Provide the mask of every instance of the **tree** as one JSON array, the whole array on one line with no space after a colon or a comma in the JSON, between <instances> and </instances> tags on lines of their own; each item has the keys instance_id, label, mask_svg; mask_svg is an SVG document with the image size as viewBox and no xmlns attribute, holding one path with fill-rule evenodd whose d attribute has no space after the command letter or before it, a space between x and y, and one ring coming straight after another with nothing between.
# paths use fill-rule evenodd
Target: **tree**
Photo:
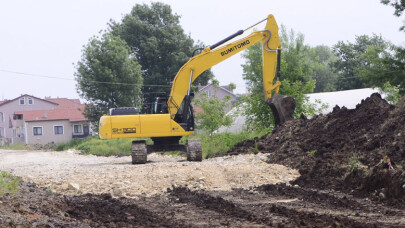
<instances>
[{"instance_id":1,"label":"tree","mask_svg":"<svg viewBox=\"0 0 405 228\"><path fill-rule=\"evenodd\" d=\"M311 48L311 57L314 62L313 65L313 78L316 82L314 92L330 92L336 90L335 86L338 75L335 73L330 65L331 62L336 61L337 57L332 53L331 49L327 46L320 45L313 48Z\"/></svg>"},{"instance_id":2,"label":"tree","mask_svg":"<svg viewBox=\"0 0 405 228\"><path fill-rule=\"evenodd\" d=\"M385 94L385 98L384 99L388 101L390 103L395 105L402 97L403 96L399 93L399 89L395 86L393 86L388 82L385 83L385 84L380 87L379 88L379 92Z\"/></svg>"},{"instance_id":3,"label":"tree","mask_svg":"<svg viewBox=\"0 0 405 228\"><path fill-rule=\"evenodd\" d=\"M107 112L108 108L118 107L135 106L141 104L137 98L141 91L142 81L141 72L141 68L134 57L130 53L130 49L123 40L116 36L106 33L99 38L95 37L91 38L89 42L82 51L82 55L81 59L76 66L75 78L77 82L76 87L80 96L88 101L84 113L87 118L91 121L97 123L101 115Z\"/></svg>"},{"instance_id":4,"label":"tree","mask_svg":"<svg viewBox=\"0 0 405 228\"><path fill-rule=\"evenodd\" d=\"M296 102L296 108L293 117L298 118L303 114L307 116L313 116L319 113L328 107L317 100L316 102L320 107L313 103L309 102L309 97L304 94L313 93L316 81L312 80L306 83L300 82L302 81L291 82L288 80L283 80L279 93L284 95L293 97ZM246 124L248 128L253 131L260 131L265 129L269 129L273 128L274 124L274 119L270 107L265 103L263 90L262 93L252 93L247 96L241 98L244 103L242 108L246 118Z\"/></svg>"},{"instance_id":5,"label":"tree","mask_svg":"<svg viewBox=\"0 0 405 228\"><path fill-rule=\"evenodd\" d=\"M219 86L219 81L218 80L213 78L211 81L211 84L218 86Z\"/></svg>"},{"instance_id":6,"label":"tree","mask_svg":"<svg viewBox=\"0 0 405 228\"><path fill-rule=\"evenodd\" d=\"M381 0L381 4L382 3L386 5L390 5L393 6L395 10L394 15L398 17L400 17L405 9L405 1L403 0L400 1L396 0ZM402 31L405 31L405 23L404 25L400 27L401 32Z\"/></svg>"},{"instance_id":7,"label":"tree","mask_svg":"<svg viewBox=\"0 0 405 228\"><path fill-rule=\"evenodd\" d=\"M282 25L281 28L280 40L282 45L282 56L281 69L283 73L282 75L282 79L287 79L293 82L297 81L301 81L305 83L313 79L313 62L310 56L310 47L304 43L304 36L301 32L297 34L292 28L288 32L286 27Z\"/></svg>"},{"instance_id":8,"label":"tree","mask_svg":"<svg viewBox=\"0 0 405 228\"><path fill-rule=\"evenodd\" d=\"M338 44L334 45L332 49L335 54L338 58L337 60L331 63L331 65L335 71L339 74L337 81L336 88L338 90L343 90L364 88L364 85L361 79L357 73L358 69L369 64L368 60L364 58L364 54L366 53L369 48L373 47L377 50L383 50L387 46L387 42L380 36L375 35L371 36L363 35L361 36L356 36L355 43L339 41Z\"/></svg>"},{"instance_id":9,"label":"tree","mask_svg":"<svg viewBox=\"0 0 405 228\"><path fill-rule=\"evenodd\" d=\"M194 100L195 106L201 108L202 112L197 114L196 121L197 129L201 129L207 132L211 136L213 135L214 131L218 130L222 126L229 126L232 124L233 120L232 116L226 115L225 111L226 107L231 107L230 96L226 96L222 101L215 96L208 97L207 93L201 93L199 97Z\"/></svg>"},{"instance_id":10,"label":"tree","mask_svg":"<svg viewBox=\"0 0 405 228\"><path fill-rule=\"evenodd\" d=\"M228 89L232 92L234 92L232 91L236 89L236 85L234 83L230 83L228 86Z\"/></svg>"},{"instance_id":11,"label":"tree","mask_svg":"<svg viewBox=\"0 0 405 228\"><path fill-rule=\"evenodd\" d=\"M121 22L111 21L109 30L115 35L120 36L131 47L132 53L135 56L142 67L142 73L146 87L142 88L144 93L157 92L170 92L170 85L181 66L191 58L194 50L203 46L202 44L195 44L191 38L185 34L179 22L180 16L173 14L170 6L156 1L149 6L145 4L139 4L135 5L130 13L124 16ZM208 70L201 75L194 83L197 84L206 85L213 76L212 72ZM149 87L146 85L164 85L157 87ZM155 97L154 95L147 96L147 98Z\"/></svg>"},{"instance_id":12,"label":"tree","mask_svg":"<svg viewBox=\"0 0 405 228\"><path fill-rule=\"evenodd\" d=\"M315 86L315 82L312 78L313 68L314 65L310 56L310 47L304 44L304 39L301 33L297 37L292 29L288 34L283 26L281 32L283 52L281 62L282 77L283 81L280 90L280 94L291 96L295 99L297 104L294 116L297 117L303 113L307 115L313 115L320 111L314 104L310 104L308 97L304 94L313 92ZM243 108L246 118L246 122L249 128L257 131L274 126L274 120L269 106L265 103L264 96L262 72L262 49L260 44L256 44L245 51L241 56L247 61L243 65L243 77L246 81L249 96L243 98L244 103Z\"/></svg>"},{"instance_id":13,"label":"tree","mask_svg":"<svg viewBox=\"0 0 405 228\"><path fill-rule=\"evenodd\" d=\"M367 63L359 67L356 72L364 83L371 87L378 87L384 90L384 88L390 88L391 84L396 90L397 88L399 94L405 95L405 48L400 47L387 43L386 42L386 46L378 47L370 46L362 56Z\"/></svg>"}]
</instances>

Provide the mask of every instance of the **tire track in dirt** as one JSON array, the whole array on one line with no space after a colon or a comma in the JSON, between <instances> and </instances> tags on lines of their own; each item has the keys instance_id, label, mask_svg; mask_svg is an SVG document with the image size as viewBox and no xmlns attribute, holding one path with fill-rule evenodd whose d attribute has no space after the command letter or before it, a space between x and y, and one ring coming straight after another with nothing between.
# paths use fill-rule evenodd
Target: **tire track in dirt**
<instances>
[{"instance_id":1,"label":"tire track in dirt","mask_svg":"<svg viewBox=\"0 0 405 228\"><path fill-rule=\"evenodd\" d=\"M171 197L182 202L189 204L193 204L198 207L218 212L226 216L232 216L236 218L242 218L254 224L261 226L305 227L404 227L403 212L392 209L391 212L378 212L377 209L369 209L363 210L360 204L354 200L348 199L346 204L354 203L353 206L345 207L343 203L342 205L332 203L340 198L326 193L315 194L309 198L301 196L303 192L311 193L312 190L305 189L298 191L292 193L288 196L278 193L271 195L269 192L264 194L259 192L238 189L231 191L190 191L181 187L170 192ZM297 196L303 198L298 200ZM324 202L323 199L329 199Z\"/></svg>"},{"instance_id":2,"label":"tire track in dirt","mask_svg":"<svg viewBox=\"0 0 405 228\"><path fill-rule=\"evenodd\" d=\"M167 195L163 196L148 197L143 198L136 202L142 207L154 212L155 213L165 217L183 224L188 227L213 227L223 226L230 227L234 226L239 227L252 227L252 223L241 218L237 218L212 210L203 207L199 207L193 204L188 202L184 202L178 198L174 197L170 197Z\"/></svg>"},{"instance_id":3,"label":"tire track in dirt","mask_svg":"<svg viewBox=\"0 0 405 228\"><path fill-rule=\"evenodd\" d=\"M215 211L225 216L230 216L237 219L241 218L254 224L268 225L272 225L272 222L266 218L262 218L258 217L250 212L239 207L234 203L217 196L212 196L203 192L191 191L185 188L177 188L170 191L170 196L173 196L172 200L174 200L189 204L194 204L195 206L209 210Z\"/></svg>"}]
</instances>

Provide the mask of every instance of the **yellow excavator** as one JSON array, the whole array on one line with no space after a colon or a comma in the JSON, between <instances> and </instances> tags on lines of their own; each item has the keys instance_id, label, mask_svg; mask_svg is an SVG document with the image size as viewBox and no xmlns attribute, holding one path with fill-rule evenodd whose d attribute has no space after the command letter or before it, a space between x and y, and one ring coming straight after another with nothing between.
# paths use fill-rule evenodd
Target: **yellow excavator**
<instances>
[{"instance_id":1,"label":"yellow excavator","mask_svg":"<svg viewBox=\"0 0 405 228\"><path fill-rule=\"evenodd\" d=\"M140 114L138 109L130 107L114 108L100 118L99 135L101 139L128 138L139 138L150 137L153 141L154 145L147 145L144 140L132 141L132 164L146 164L148 152L171 151L186 151L188 161L202 161L201 143L199 139L189 139L185 146L179 143L181 137L194 134L194 116L191 101L192 96L191 85L204 71L245 49L259 42L262 44L263 62L263 81L265 102L269 105L272 111L276 124L279 125L291 118L295 108L295 99L278 94L281 83L280 76L281 45L278 34L278 27L273 14L265 19L247 29L239 31L213 45L204 48L201 53L191 58L180 69L174 79L171 90L170 95L166 97L156 97L152 105L150 114ZM241 39L225 44L230 40L242 34L247 30L267 20L264 30L256 31Z\"/></svg>"}]
</instances>

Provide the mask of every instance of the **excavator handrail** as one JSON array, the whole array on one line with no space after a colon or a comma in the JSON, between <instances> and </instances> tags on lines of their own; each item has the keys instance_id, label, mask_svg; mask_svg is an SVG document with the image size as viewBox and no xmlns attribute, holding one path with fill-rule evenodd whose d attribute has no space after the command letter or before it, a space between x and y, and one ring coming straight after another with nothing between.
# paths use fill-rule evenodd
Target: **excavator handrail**
<instances>
[{"instance_id":1,"label":"excavator handrail","mask_svg":"<svg viewBox=\"0 0 405 228\"><path fill-rule=\"evenodd\" d=\"M174 79L168 101L169 113L173 116L178 112L179 108L176 104L182 104L185 95L189 92L190 84L198 78L198 76L206 70L238 53L239 52L248 48L259 42L262 42L263 62L263 79L265 98L267 100L272 97L273 92L278 93L281 82L278 81L274 84L277 62L277 50L281 50L281 44L278 35L278 27L273 15L268 15L265 30L255 31L243 38L222 46L217 46L213 49L209 46L204 49L200 54L193 57L181 67ZM223 43L229 40L228 38L235 37L234 34L229 37L217 43ZM240 33L239 30L236 34Z\"/></svg>"}]
</instances>

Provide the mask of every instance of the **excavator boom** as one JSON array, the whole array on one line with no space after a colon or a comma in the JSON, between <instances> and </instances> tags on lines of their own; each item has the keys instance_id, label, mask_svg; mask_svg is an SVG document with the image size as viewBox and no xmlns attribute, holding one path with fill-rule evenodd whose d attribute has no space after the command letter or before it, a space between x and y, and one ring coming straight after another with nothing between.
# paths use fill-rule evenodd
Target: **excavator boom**
<instances>
[{"instance_id":1,"label":"excavator boom","mask_svg":"<svg viewBox=\"0 0 405 228\"><path fill-rule=\"evenodd\" d=\"M207 47L198 55L191 58L178 72L174 79L172 87L167 104L168 104L169 113L174 117L179 110L184 99L189 94L192 82L194 81L206 70L217 64L250 47L257 43L261 42L263 57L263 75L264 97L266 103L270 105L272 111L277 125L281 124L292 117L295 107L295 103L294 99L285 96L277 95L281 84L279 80L275 81L276 72L279 79L281 73L280 68L281 44L278 35L278 27L273 15L268 15L266 25L264 30L256 31L243 38L222 46L222 44L237 36L242 35L244 31L240 30L234 34L215 44Z\"/></svg>"}]
</instances>

